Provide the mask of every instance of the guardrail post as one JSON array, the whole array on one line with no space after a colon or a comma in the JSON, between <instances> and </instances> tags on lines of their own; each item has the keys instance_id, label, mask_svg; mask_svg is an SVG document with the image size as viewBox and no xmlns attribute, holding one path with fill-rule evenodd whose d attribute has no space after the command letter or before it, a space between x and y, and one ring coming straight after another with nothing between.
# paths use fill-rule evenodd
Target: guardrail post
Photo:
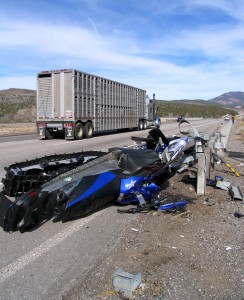
<instances>
[{"instance_id":1,"label":"guardrail post","mask_svg":"<svg viewBox=\"0 0 244 300\"><path fill-rule=\"evenodd\" d=\"M206 187L206 175L210 180L211 176L211 172L214 168L214 164L212 154L211 156L211 151L212 149L217 152L220 156L223 156L225 150L232 124L233 123L229 122L228 123L221 127L219 131L214 133L209 139L209 141L207 147L204 147L204 153L198 153L197 156L198 165L197 168L197 194L200 195L205 195ZM198 140L196 140L196 152L198 152L197 150L202 148Z\"/></svg>"},{"instance_id":2,"label":"guardrail post","mask_svg":"<svg viewBox=\"0 0 244 300\"><path fill-rule=\"evenodd\" d=\"M202 153L198 155L198 159L197 174L197 194L200 195L205 195L206 185L206 157L204 153Z\"/></svg>"}]
</instances>

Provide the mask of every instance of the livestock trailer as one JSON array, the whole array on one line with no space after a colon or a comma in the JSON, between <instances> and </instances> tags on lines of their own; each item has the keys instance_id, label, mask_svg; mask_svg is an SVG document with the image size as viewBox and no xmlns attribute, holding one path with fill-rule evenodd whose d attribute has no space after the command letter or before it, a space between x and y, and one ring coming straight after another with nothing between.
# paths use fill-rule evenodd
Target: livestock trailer
<instances>
[{"instance_id":1,"label":"livestock trailer","mask_svg":"<svg viewBox=\"0 0 244 300\"><path fill-rule=\"evenodd\" d=\"M148 124L147 114L148 110L146 99L146 91L135 87L84 72L73 69L64 69L60 70L43 71L37 74L37 135L39 139L49 139L54 137L58 134L62 134L67 139L75 139L79 140L84 137L88 138L92 137L94 132L124 129L146 129Z\"/></svg>"}]
</instances>

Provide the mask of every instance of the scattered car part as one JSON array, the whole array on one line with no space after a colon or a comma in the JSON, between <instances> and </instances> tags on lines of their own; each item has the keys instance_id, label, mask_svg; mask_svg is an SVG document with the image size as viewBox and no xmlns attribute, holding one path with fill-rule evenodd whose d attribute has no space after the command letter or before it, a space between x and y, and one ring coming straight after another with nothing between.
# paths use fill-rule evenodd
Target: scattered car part
<instances>
[{"instance_id":1,"label":"scattered car part","mask_svg":"<svg viewBox=\"0 0 244 300\"><path fill-rule=\"evenodd\" d=\"M210 179L209 178L206 182L206 185L209 186L216 187L216 180Z\"/></svg>"},{"instance_id":2,"label":"scattered car part","mask_svg":"<svg viewBox=\"0 0 244 300\"><path fill-rule=\"evenodd\" d=\"M244 214L243 214L239 212L235 212L234 215L235 217L239 218L244 217Z\"/></svg>"},{"instance_id":3,"label":"scattered car part","mask_svg":"<svg viewBox=\"0 0 244 300\"><path fill-rule=\"evenodd\" d=\"M133 293L136 289L141 283L141 274L139 271L138 273L134 275L123 271L123 268L118 268L114 273L112 277L113 279L113 287L114 285L116 291L121 293L123 296L131 298L133 295Z\"/></svg>"},{"instance_id":4,"label":"scattered car part","mask_svg":"<svg viewBox=\"0 0 244 300\"><path fill-rule=\"evenodd\" d=\"M231 187L231 186L230 182L217 180L216 183L216 187L222 189L222 190L226 190L228 191Z\"/></svg>"},{"instance_id":5,"label":"scattered car part","mask_svg":"<svg viewBox=\"0 0 244 300\"><path fill-rule=\"evenodd\" d=\"M118 209L117 212L120 213L129 213L133 214L141 212L147 212L151 210L163 211L170 212L180 212L184 211L187 204L189 204L189 202L185 200L178 201L166 203L163 201L161 202L160 200L156 199L156 200L143 204L145 205L141 205L139 204L136 208L122 209Z\"/></svg>"},{"instance_id":6,"label":"scattered car part","mask_svg":"<svg viewBox=\"0 0 244 300\"><path fill-rule=\"evenodd\" d=\"M224 181L224 177L219 175L216 175L215 178L216 181L220 180L218 181Z\"/></svg>"},{"instance_id":7,"label":"scattered car part","mask_svg":"<svg viewBox=\"0 0 244 300\"><path fill-rule=\"evenodd\" d=\"M231 197L234 200L244 200L244 195L242 191L241 190L240 186L234 187L236 186L231 186L229 190Z\"/></svg>"}]
</instances>

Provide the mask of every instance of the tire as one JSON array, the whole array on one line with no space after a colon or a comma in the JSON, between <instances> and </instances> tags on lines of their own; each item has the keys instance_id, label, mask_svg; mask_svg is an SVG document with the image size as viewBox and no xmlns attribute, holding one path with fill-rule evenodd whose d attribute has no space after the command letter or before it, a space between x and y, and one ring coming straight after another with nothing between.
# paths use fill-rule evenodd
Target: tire
<instances>
[{"instance_id":1,"label":"tire","mask_svg":"<svg viewBox=\"0 0 244 300\"><path fill-rule=\"evenodd\" d=\"M54 138L52 137L54 137L52 132L47 129L45 129L45 139L49 140L52 139Z\"/></svg>"},{"instance_id":2,"label":"tire","mask_svg":"<svg viewBox=\"0 0 244 300\"><path fill-rule=\"evenodd\" d=\"M94 130L93 126L91 122L89 122L85 124L84 129L84 137L87 138L91 138L93 135Z\"/></svg>"},{"instance_id":3,"label":"tire","mask_svg":"<svg viewBox=\"0 0 244 300\"><path fill-rule=\"evenodd\" d=\"M147 128L147 121L145 119L143 122L143 130L146 130Z\"/></svg>"},{"instance_id":4,"label":"tire","mask_svg":"<svg viewBox=\"0 0 244 300\"><path fill-rule=\"evenodd\" d=\"M81 123L77 123L75 127L75 129L74 136L76 140L81 140L83 138L84 132L84 128L82 124Z\"/></svg>"},{"instance_id":5,"label":"tire","mask_svg":"<svg viewBox=\"0 0 244 300\"><path fill-rule=\"evenodd\" d=\"M142 120L139 120L138 126L138 130L141 131L143 128L143 124Z\"/></svg>"}]
</instances>

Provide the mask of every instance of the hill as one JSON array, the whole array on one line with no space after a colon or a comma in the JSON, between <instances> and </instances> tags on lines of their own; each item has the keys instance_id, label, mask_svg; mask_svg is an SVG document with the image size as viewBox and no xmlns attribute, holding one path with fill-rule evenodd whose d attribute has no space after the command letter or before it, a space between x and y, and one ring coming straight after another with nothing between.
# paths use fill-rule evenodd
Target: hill
<instances>
[{"instance_id":1,"label":"hill","mask_svg":"<svg viewBox=\"0 0 244 300\"><path fill-rule=\"evenodd\" d=\"M244 109L244 92L229 92L208 100L197 99L191 100L186 99L174 100L170 100L171 103L198 105L210 105L226 107L231 108L239 107L243 107ZM167 100L161 100L164 101L169 101Z\"/></svg>"},{"instance_id":2,"label":"hill","mask_svg":"<svg viewBox=\"0 0 244 300\"><path fill-rule=\"evenodd\" d=\"M231 92L225 93L215 98L208 100L214 103L220 104L226 107L238 107L236 106L244 107L244 92L236 91L238 92Z\"/></svg>"},{"instance_id":3,"label":"hill","mask_svg":"<svg viewBox=\"0 0 244 300\"><path fill-rule=\"evenodd\" d=\"M0 103L16 103L31 102L35 103L36 99L36 91L34 90L25 89L9 88L11 89L0 90Z\"/></svg>"},{"instance_id":4,"label":"hill","mask_svg":"<svg viewBox=\"0 0 244 300\"><path fill-rule=\"evenodd\" d=\"M167 116L170 114L177 116L182 115L186 117L220 117L226 114L237 114L236 109L244 108L244 92L229 92L212 99L206 100L199 99L191 100L186 99L176 100L166 101L168 100L157 100L158 114L162 116Z\"/></svg>"},{"instance_id":5,"label":"hill","mask_svg":"<svg viewBox=\"0 0 244 300\"><path fill-rule=\"evenodd\" d=\"M244 108L244 92L229 92L212 99L206 101L201 99L191 100L186 99L169 101L165 100L157 100L158 111L158 115L163 116L168 116L170 113L174 116L184 115L186 117L221 117L226 114L236 114L236 111L228 108L233 108L239 106ZM10 89L0 90L0 122L35 122L36 118L36 90L25 89L11 88Z\"/></svg>"},{"instance_id":6,"label":"hill","mask_svg":"<svg viewBox=\"0 0 244 300\"><path fill-rule=\"evenodd\" d=\"M214 118L218 118L223 116L227 114L237 114L237 111L232 109L226 108L218 104L211 103L211 104L207 101L202 102L198 102L194 100L183 101L169 101L157 100L156 103L158 110L157 115L166 117L170 115L175 117L179 116L183 116L186 118L193 117Z\"/></svg>"},{"instance_id":7,"label":"hill","mask_svg":"<svg viewBox=\"0 0 244 300\"><path fill-rule=\"evenodd\" d=\"M36 90L20 89L12 88L5 90L0 90L0 122L4 123L5 122L35 122L36 118Z\"/></svg>"}]
</instances>

